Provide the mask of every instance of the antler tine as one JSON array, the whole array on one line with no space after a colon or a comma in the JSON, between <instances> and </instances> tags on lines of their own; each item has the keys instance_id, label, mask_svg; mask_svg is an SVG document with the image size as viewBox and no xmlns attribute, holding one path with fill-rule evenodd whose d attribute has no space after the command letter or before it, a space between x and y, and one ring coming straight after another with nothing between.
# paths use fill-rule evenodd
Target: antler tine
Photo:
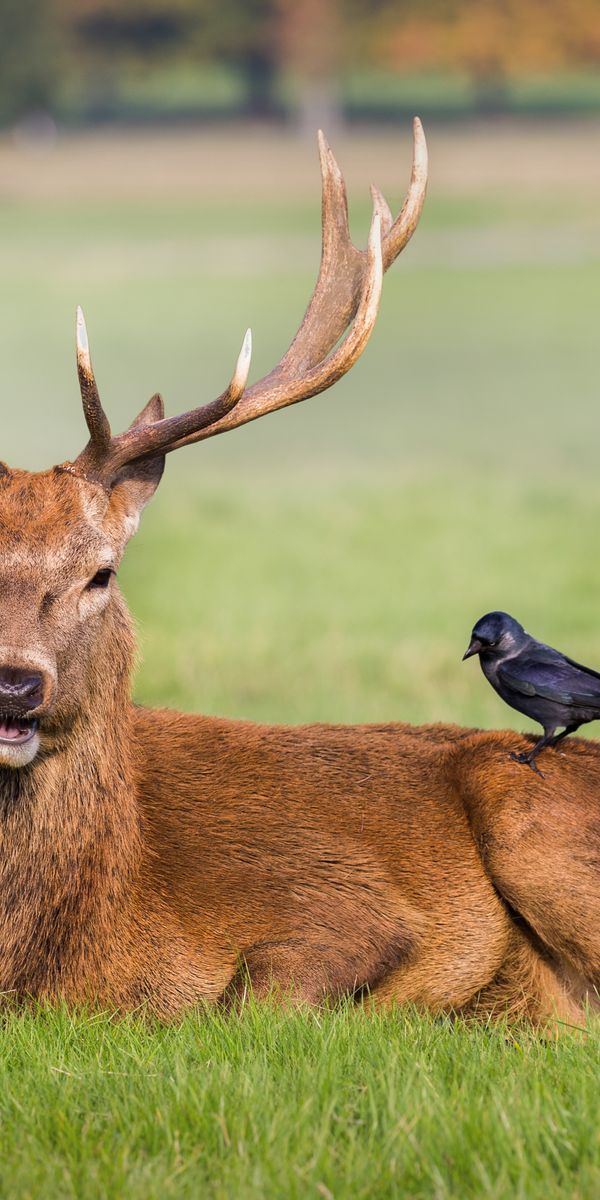
<instances>
[{"instance_id":1,"label":"antler tine","mask_svg":"<svg viewBox=\"0 0 600 1200\"><path fill-rule=\"evenodd\" d=\"M102 406L91 362L86 324L82 310L79 305L77 308L76 325L77 368L84 415L90 436L90 443L94 450L99 452L107 448L111 441L111 432L110 425Z\"/></svg>"},{"instance_id":2,"label":"antler tine","mask_svg":"<svg viewBox=\"0 0 600 1200\"><path fill-rule=\"evenodd\" d=\"M393 217L389 207L385 198L380 191L375 185L371 185L370 189L372 201L380 215L382 240L384 242L393 224Z\"/></svg>"},{"instance_id":3,"label":"antler tine","mask_svg":"<svg viewBox=\"0 0 600 1200\"><path fill-rule=\"evenodd\" d=\"M357 278L364 271L364 254L353 245L349 234L347 194L343 175L324 134L319 129L318 140L322 193L322 237L321 258L318 279L301 325L288 350L278 365L264 380L280 375L286 378L289 372L294 375L305 366L312 367L326 355L344 331L353 314L352 307L358 302ZM332 311L331 298L331 281L337 280L337 312Z\"/></svg>"},{"instance_id":4,"label":"antler tine","mask_svg":"<svg viewBox=\"0 0 600 1200\"><path fill-rule=\"evenodd\" d=\"M114 476L115 472L127 463L162 454L196 439L195 434L219 420L233 409L244 392L250 367L252 350L251 330L247 329L231 380L227 388L216 400L178 416L158 420L148 424L130 428L122 434L112 438L105 461L101 465L102 475Z\"/></svg>"},{"instance_id":5,"label":"antler tine","mask_svg":"<svg viewBox=\"0 0 600 1200\"><path fill-rule=\"evenodd\" d=\"M381 237L381 218L374 204L367 249L367 269L359 303L353 323L347 335L340 345L323 360L296 381L294 387L289 390L287 403L290 404L317 394L329 387L349 371L363 351L373 330L378 313L383 283L383 267Z\"/></svg>"},{"instance_id":6,"label":"antler tine","mask_svg":"<svg viewBox=\"0 0 600 1200\"><path fill-rule=\"evenodd\" d=\"M268 374L248 388L237 407L217 424L207 427L194 437L194 441L214 436L271 412L319 393L327 388L351 367L366 344L373 325L366 325L367 336L359 339L355 326L340 347L334 374L329 371L334 355L330 353L361 309L369 268L369 253L356 248L351 241L348 230L346 192L342 174L324 136L319 134L322 183L322 213L323 225L321 262L318 279L299 331L282 359ZM427 180L427 149L421 121L416 117L413 126L413 157L411 178L407 195L399 216L393 221L387 203L377 188L371 188L374 211L379 218L382 241L382 268L384 272L405 246L416 228L425 199ZM350 355L346 365L340 370L344 346ZM361 344L359 352L350 354L355 336Z\"/></svg>"},{"instance_id":7,"label":"antler tine","mask_svg":"<svg viewBox=\"0 0 600 1200\"><path fill-rule=\"evenodd\" d=\"M329 261L334 253L339 253L340 249L347 251L352 245L350 237L348 219L348 206L345 182L341 171L322 130L318 130L317 137L322 189L322 257Z\"/></svg>"},{"instance_id":8,"label":"antler tine","mask_svg":"<svg viewBox=\"0 0 600 1200\"><path fill-rule=\"evenodd\" d=\"M427 145L422 124L419 118L415 117L413 123L413 159L410 184L402 209L384 239L383 255L384 259L384 271L388 268L409 241L417 226L425 202L428 173L428 156Z\"/></svg>"},{"instance_id":9,"label":"antler tine","mask_svg":"<svg viewBox=\"0 0 600 1200\"><path fill-rule=\"evenodd\" d=\"M367 249L367 268L359 301L354 320L345 339L325 358L292 382L288 382L285 404L291 404L315 395L328 388L350 370L365 348L374 327L380 304L383 279L383 267L381 237L381 218L374 204ZM252 416L263 415L259 392L255 399L257 410Z\"/></svg>"}]
</instances>

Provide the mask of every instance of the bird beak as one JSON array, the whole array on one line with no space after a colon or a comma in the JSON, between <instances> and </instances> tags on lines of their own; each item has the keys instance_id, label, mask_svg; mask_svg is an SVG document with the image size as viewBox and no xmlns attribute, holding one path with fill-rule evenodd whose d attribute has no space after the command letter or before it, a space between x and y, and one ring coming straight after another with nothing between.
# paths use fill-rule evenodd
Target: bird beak
<instances>
[{"instance_id":1,"label":"bird beak","mask_svg":"<svg viewBox=\"0 0 600 1200\"><path fill-rule=\"evenodd\" d=\"M463 657L462 661L463 661L474 655L478 654L482 648L482 644L478 638L472 638L470 643Z\"/></svg>"}]
</instances>

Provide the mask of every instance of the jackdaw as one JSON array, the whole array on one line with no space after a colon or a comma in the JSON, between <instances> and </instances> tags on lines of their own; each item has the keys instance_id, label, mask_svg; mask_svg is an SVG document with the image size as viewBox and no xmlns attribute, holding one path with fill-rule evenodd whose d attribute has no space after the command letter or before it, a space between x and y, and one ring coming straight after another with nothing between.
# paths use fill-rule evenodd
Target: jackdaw
<instances>
[{"instance_id":1,"label":"jackdaw","mask_svg":"<svg viewBox=\"0 0 600 1200\"><path fill-rule=\"evenodd\" d=\"M556 746L559 741L583 724L600 718L600 673L580 664L530 636L516 620L505 612L491 612L482 617L475 625L463 660L477 654L484 675L505 702L543 725L544 734L529 753L510 755L515 761L527 764L540 775L535 759L546 746Z\"/></svg>"}]
</instances>

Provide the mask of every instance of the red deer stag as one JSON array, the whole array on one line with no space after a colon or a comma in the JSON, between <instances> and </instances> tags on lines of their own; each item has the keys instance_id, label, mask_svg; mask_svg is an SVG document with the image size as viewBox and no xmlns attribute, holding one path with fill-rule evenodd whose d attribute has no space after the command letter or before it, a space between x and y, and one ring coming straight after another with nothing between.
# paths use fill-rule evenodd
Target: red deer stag
<instances>
[{"instance_id":1,"label":"red deer stag","mask_svg":"<svg viewBox=\"0 0 600 1200\"><path fill-rule=\"evenodd\" d=\"M349 370L369 339L377 314L383 275L415 230L426 192L426 148L421 126L415 121L413 174L404 207L394 222L382 195L373 189L373 215L367 252L357 250L349 239L344 182L327 143L322 139L323 239L320 274L300 330L283 358L267 376L246 389L251 347L247 335L230 386L214 401L180 416L164 418L161 398L155 395L127 432L113 437L94 379L83 318L79 313L77 362L89 441L77 460L38 474L0 468L0 842L0 989L14 998L43 997L129 1008L143 1004L164 1017L202 1000L236 1002L248 978L259 997L274 987L307 1001L369 993L375 1003L412 1001L435 1010L523 1013L540 1022L553 1015L578 1021L600 977L600 812L600 755L593 745L574 740L546 765L544 781L525 774L507 758L516 736L438 726L274 727L134 707L129 700L134 633L114 575L142 509L159 483L166 453L321 392Z\"/></svg>"}]
</instances>

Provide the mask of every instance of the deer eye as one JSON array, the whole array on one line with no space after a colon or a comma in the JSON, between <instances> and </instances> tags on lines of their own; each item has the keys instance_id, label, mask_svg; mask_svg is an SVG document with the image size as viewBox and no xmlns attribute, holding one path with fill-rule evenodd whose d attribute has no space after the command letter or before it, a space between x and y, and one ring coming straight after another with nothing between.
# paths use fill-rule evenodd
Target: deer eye
<instances>
[{"instance_id":1,"label":"deer eye","mask_svg":"<svg viewBox=\"0 0 600 1200\"><path fill-rule=\"evenodd\" d=\"M98 570L87 585L87 589L106 588L110 581L111 576L114 572L110 567Z\"/></svg>"}]
</instances>

